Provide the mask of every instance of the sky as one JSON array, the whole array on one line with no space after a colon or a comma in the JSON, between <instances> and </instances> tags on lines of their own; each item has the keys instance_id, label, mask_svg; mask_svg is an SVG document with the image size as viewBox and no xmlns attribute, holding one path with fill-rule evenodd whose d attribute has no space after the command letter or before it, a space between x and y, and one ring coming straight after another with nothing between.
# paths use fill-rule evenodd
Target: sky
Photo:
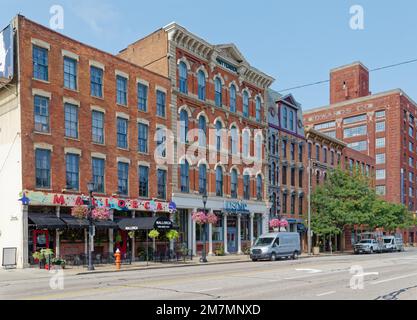
<instances>
[{"instance_id":1,"label":"sky","mask_svg":"<svg viewBox=\"0 0 417 320\"><path fill-rule=\"evenodd\" d=\"M212 44L233 43L237 46L250 64L276 79L272 88L278 91L306 84L329 79L329 69L359 60L372 69L417 58L417 20L415 16L417 9L417 0L353 0L250 0L208 0L155 0L137 1L117 0L40 0L36 1L18 0L0 0L0 28L4 28L17 13L46 26L50 25L51 14L50 9L54 4L63 7L64 19L63 29L58 31L70 37L111 53L116 53L134 41L174 21ZM417 100L417 62L371 73L370 86L373 93L399 88L403 89L412 99ZM302 105L304 110L329 104L329 85L327 83L281 93L291 93ZM363 29L351 29L351 20L358 23L356 12L351 13L350 8L359 4L363 9Z\"/></svg>"}]
</instances>

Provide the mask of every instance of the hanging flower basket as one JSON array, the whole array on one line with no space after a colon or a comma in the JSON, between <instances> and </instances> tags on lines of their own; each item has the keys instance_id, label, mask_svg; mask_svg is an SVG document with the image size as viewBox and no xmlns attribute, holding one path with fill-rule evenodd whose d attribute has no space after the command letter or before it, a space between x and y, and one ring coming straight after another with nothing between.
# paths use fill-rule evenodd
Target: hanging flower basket
<instances>
[{"instance_id":1,"label":"hanging flower basket","mask_svg":"<svg viewBox=\"0 0 417 320\"><path fill-rule=\"evenodd\" d=\"M207 216L207 223L215 225L217 223L218 219L217 215L213 213L209 213Z\"/></svg>"},{"instance_id":2,"label":"hanging flower basket","mask_svg":"<svg viewBox=\"0 0 417 320\"><path fill-rule=\"evenodd\" d=\"M179 232L175 230L171 230L167 232L166 237L169 241L175 240L179 238Z\"/></svg>"},{"instance_id":3,"label":"hanging flower basket","mask_svg":"<svg viewBox=\"0 0 417 320\"><path fill-rule=\"evenodd\" d=\"M204 212L200 211L192 214L192 220L195 221L196 224L202 225L206 223L207 223L207 216Z\"/></svg>"},{"instance_id":4,"label":"hanging flower basket","mask_svg":"<svg viewBox=\"0 0 417 320\"><path fill-rule=\"evenodd\" d=\"M88 207L84 206L76 206L71 209L71 215L75 218L80 219L84 219L88 217Z\"/></svg>"},{"instance_id":5,"label":"hanging flower basket","mask_svg":"<svg viewBox=\"0 0 417 320\"><path fill-rule=\"evenodd\" d=\"M281 220L280 223L280 227L285 228L286 228L290 225L289 224L287 220Z\"/></svg>"},{"instance_id":6,"label":"hanging flower basket","mask_svg":"<svg viewBox=\"0 0 417 320\"><path fill-rule=\"evenodd\" d=\"M279 219L273 219L269 222L270 228L272 228L275 230L273 231L280 229L278 228L282 225L281 224Z\"/></svg>"},{"instance_id":7,"label":"hanging flower basket","mask_svg":"<svg viewBox=\"0 0 417 320\"><path fill-rule=\"evenodd\" d=\"M148 235L149 237L153 239L158 237L159 236L159 232L158 231L154 229L155 230L151 230Z\"/></svg>"},{"instance_id":8,"label":"hanging flower basket","mask_svg":"<svg viewBox=\"0 0 417 320\"><path fill-rule=\"evenodd\" d=\"M110 210L107 208L102 207L100 208L96 208L92 210L92 218L96 220L109 220L110 218Z\"/></svg>"}]
</instances>

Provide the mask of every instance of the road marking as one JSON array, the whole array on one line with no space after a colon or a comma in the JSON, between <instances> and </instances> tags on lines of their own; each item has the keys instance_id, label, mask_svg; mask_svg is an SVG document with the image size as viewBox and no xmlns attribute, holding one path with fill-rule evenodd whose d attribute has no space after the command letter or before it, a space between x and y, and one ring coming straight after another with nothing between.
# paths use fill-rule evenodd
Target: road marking
<instances>
[{"instance_id":1,"label":"road marking","mask_svg":"<svg viewBox=\"0 0 417 320\"><path fill-rule=\"evenodd\" d=\"M331 292L320 293L322 294L317 294L317 298L318 297L329 295L336 293L336 291L329 291Z\"/></svg>"},{"instance_id":2,"label":"road marking","mask_svg":"<svg viewBox=\"0 0 417 320\"><path fill-rule=\"evenodd\" d=\"M375 285L377 284L393 281L406 278L414 276L417 276L417 273L412 273L414 274L410 274L397 277L394 278L386 279L378 281L371 282L371 284Z\"/></svg>"},{"instance_id":3,"label":"road marking","mask_svg":"<svg viewBox=\"0 0 417 320\"><path fill-rule=\"evenodd\" d=\"M362 276L375 275L379 275L379 272L370 272L366 273L360 273L355 276Z\"/></svg>"},{"instance_id":4,"label":"road marking","mask_svg":"<svg viewBox=\"0 0 417 320\"><path fill-rule=\"evenodd\" d=\"M218 290L220 290L223 288L210 288L212 289L207 289L196 291L198 293L206 292Z\"/></svg>"},{"instance_id":5,"label":"road marking","mask_svg":"<svg viewBox=\"0 0 417 320\"><path fill-rule=\"evenodd\" d=\"M305 271L309 273L318 273L322 272L322 270L316 269L294 269L297 271Z\"/></svg>"}]
</instances>

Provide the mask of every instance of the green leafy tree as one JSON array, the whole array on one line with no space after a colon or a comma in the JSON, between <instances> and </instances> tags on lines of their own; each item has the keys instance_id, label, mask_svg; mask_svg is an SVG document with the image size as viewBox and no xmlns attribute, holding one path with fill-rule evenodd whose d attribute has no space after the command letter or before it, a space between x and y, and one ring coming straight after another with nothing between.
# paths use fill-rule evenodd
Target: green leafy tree
<instances>
[{"instance_id":1,"label":"green leafy tree","mask_svg":"<svg viewBox=\"0 0 417 320\"><path fill-rule=\"evenodd\" d=\"M374 203L373 210L373 219L368 225L373 229L378 228L382 228L388 232L395 232L399 228L401 229L409 227L415 224L414 218L411 212L409 212L405 206L400 204L396 204L387 202L382 199L377 199Z\"/></svg>"}]
</instances>

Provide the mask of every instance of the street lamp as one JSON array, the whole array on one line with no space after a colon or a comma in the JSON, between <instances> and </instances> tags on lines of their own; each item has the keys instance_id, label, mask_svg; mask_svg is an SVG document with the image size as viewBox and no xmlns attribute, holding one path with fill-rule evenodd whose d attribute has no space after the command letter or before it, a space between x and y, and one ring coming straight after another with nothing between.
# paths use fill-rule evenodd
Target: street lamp
<instances>
[{"instance_id":1,"label":"street lamp","mask_svg":"<svg viewBox=\"0 0 417 320\"><path fill-rule=\"evenodd\" d=\"M309 163L308 168L308 232L307 236L308 240L308 255L311 255L312 243L311 220L311 188L312 180L311 182L312 171L311 173L312 168L312 164L313 160L312 159L308 159Z\"/></svg>"},{"instance_id":2,"label":"street lamp","mask_svg":"<svg viewBox=\"0 0 417 320\"><path fill-rule=\"evenodd\" d=\"M95 249L92 247L93 233L93 226L92 211L94 207L92 201L93 197L92 195L95 188L95 184L92 182L87 183L87 185L89 193L89 212L88 216L89 224L89 242L88 263L88 270L91 271L95 270L93 265L92 256L92 251Z\"/></svg>"},{"instance_id":3,"label":"street lamp","mask_svg":"<svg viewBox=\"0 0 417 320\"><path fill-rule=\"evenodd\" d=\"M206 263L208 262L206 256L206 229L207 221L203 226L203 244L202 257L200 258L200 262ZM204 209L204 214L206 214L206 205L208 197L207 196L207 191L205 190L202 196L202 198Z\"/></svg>"}]
</instances>

